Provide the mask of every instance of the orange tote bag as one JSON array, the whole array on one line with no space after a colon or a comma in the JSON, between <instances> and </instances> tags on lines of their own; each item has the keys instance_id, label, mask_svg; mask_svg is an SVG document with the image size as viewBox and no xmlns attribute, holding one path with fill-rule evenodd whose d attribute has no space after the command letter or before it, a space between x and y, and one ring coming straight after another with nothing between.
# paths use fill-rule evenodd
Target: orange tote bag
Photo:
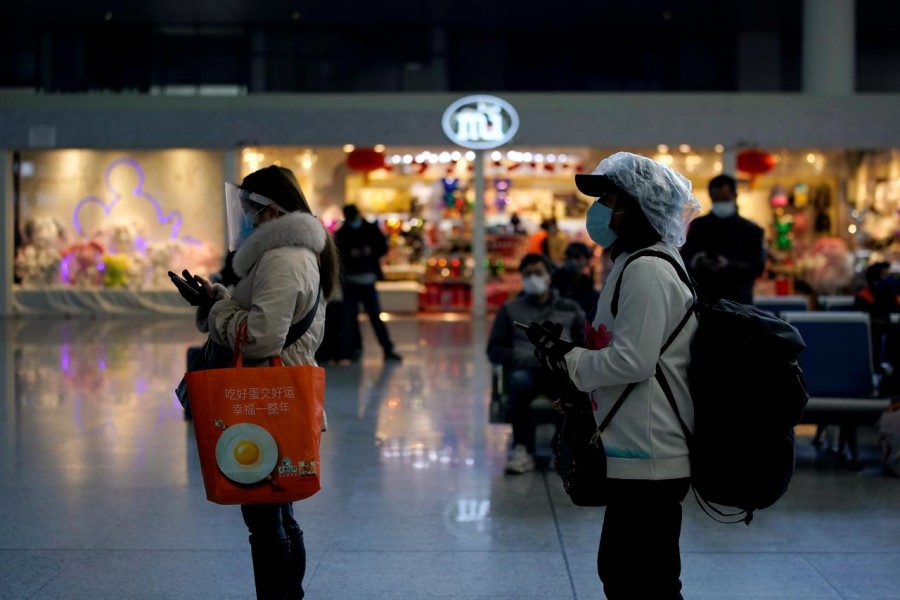
<instances>
[{"instance_id":1,"label":"orange tote bag","mask_svg":"<svg viewBox=\"0 0 900 600\"><path fill-rule=\"evenodd\" d=\"M325 371L316 366L284 366L279 356L273 357L268 367L242 367L241 344L237 344L234 367L188 372L186 377L202 474L208 500L220 504L251 504L292 502L310 497L320 490L320 470L319 449L324 407Z\"/></svg>"}]
</instances>

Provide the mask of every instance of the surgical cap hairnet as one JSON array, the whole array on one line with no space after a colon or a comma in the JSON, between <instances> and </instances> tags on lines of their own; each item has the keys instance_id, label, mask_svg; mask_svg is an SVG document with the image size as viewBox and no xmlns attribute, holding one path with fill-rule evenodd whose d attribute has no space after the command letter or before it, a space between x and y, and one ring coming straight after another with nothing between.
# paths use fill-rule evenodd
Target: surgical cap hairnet
<instances>
[{"instance_id":1,"label":"surgical cap hairnet","mask_svg":"<svg viewBox=\"0 0 900 600\"><path fill-rule=\"evenodd\" d=\"M689 180L671 168L646 157L626 152L618 152L602 160L591 174L604 176L617 186L636 199L653 228L660 234L663 242L679 247L684 244L688 223L700 212L700 203L691 193L692 185Z\"/></svg>"}]
</instances>

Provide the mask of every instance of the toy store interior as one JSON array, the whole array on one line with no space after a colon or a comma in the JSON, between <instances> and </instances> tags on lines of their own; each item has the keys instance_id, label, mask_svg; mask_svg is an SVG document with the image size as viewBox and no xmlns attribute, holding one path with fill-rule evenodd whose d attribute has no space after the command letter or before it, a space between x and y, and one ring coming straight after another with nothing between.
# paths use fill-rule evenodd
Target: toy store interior
<instances>
[{"instance_id":1,"label":"toy store interior","mask_svg":"<svg viewBox=\"0 0 900 600\"><path fill-rule=\"evenodd\" d=\"M244 147L236 153L212 149L126 150L67 149L17 152L13 172L16 235L15 270L17 292L41 293L66 291L83 301L86 296L110 303L110 292L161 292L153 298L166 305L162 292L171 292L167 271L176 267L207 275L221 269L226 248L222 184L229 171L240 177L266 164L281 164L294 170L313 210L332 232L340 227L342 206L354 203L366 218L377 222L389 240L390 251L383 261L386 281L378 283L388 311L466 312L471 305L473 208L475 152L451 147ZM739 213L765 228L769 253L768 270L756 284L758 295L806 294L811 296L852 293L866 265L879 259L900 265L897 238L900 203L900 150L726 149L659 146L628 149L668 164L692 180L697 198L708 209L707 182L731 162L737 167ZM488 307L495 308L518 291L517 261L528 251L542 251L559 263L569 241L583 241L594 249L593 272L598 288L603 282L602 252L587 239L582 223L591 199L576 192L573 174L590 171L600 159L618 149L575 147L508 147L485 152L485 206L487 237Z\"/></svg>"}]
</instances>

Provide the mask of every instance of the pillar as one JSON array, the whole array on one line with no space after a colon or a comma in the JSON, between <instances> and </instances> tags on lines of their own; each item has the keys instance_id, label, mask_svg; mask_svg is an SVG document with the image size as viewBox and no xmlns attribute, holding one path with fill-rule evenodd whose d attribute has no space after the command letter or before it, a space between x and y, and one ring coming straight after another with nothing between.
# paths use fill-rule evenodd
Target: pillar
<instances>
[{"instance_id":1,"label":"pillar","mask_svg":"<svg viewBox=\"0 0 900 600\"><path fill-rule=\"evenodd\" d=\"M12 315L14 311L12 290L14 274L14 220L12 164L12 153L4 150L0 150L0 198L2 202L0 212L0 283L0 318Z\"/></svg>"},{"instance_id":2,"label":"pillar","mask_svg":"<svg viewBox=\"0 0 900 600\"><path fill-rule=\"evenodd\" d=\"M802 71L803 92L820 95L846 95L855 93L855 0L804 0L803 11L803 43Z\"/></svg>"}]
</instances>

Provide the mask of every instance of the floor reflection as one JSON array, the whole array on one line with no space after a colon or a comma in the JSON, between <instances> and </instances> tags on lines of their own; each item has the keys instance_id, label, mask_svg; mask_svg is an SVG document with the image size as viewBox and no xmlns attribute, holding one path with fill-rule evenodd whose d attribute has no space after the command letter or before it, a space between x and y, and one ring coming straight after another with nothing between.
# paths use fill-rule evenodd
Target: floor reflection
<instances>
[{"instance_id":1,"label":"floor reflection","mask_svg":"<svg viewBox=\"0 0 900 600\"><path fill-rule=\"evenodd\" d=\"M251 598L253 593L245 530L238 509L206 502L192 427L174 396L174 387L183 374L186 348L203 340L190 318L153 320L0 320L0 493L7 518L0 520L0 561L12 567L0 572L0 598ZM349 366L327 366L326 403L330 426L322 439L322 492L294 506L304 529L309 552L308 591L315 598L599 598L595 561L602 511L573 507L552 471L503 476L509 426L487 424L490 368L485 353L487 322L392 319L388 325L403 362L384 364L370 327L363 325L364 360ZM798 441L798 471L787 496L740 531L713 523L687 500L682 541L685 589L698 598L874 598L866 589L896 590L900 584L896 479L814 463L808 439Z\"/></svg>"}]
</instances>

